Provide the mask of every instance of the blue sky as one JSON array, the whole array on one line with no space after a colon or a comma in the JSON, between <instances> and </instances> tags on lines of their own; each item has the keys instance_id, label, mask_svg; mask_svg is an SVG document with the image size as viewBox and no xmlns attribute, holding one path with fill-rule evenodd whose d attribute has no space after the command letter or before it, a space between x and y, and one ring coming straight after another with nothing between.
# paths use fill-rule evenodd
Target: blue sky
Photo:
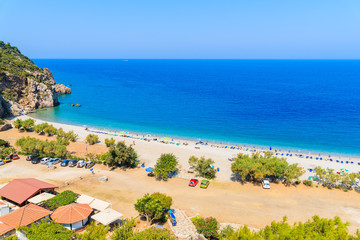
<instances>
[{"instance_id":1,"label":"blue sky","mask_svg":"<svg viewBox=\"0 0 360 240\"><path fill-rule=\"evenodd\" d=\"M32 58L118 58L122 59L145 58L225 59L360 59L360 0L220 0L151 0L86 1L64 0L58 1L0 0L0 39L19 47L22 52Z\"/></svg>"}]
</instances>

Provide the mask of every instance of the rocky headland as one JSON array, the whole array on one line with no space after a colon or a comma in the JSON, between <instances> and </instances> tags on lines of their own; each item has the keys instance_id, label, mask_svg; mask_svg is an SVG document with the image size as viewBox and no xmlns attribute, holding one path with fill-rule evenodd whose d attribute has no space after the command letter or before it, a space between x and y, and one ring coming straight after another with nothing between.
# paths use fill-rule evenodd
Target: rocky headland
<instances>
[{"instance_id":1,"label":"rocky headland","mask_svg":"<svg viewBox=\"0 0 360 240\"><path fill-rule=\"evenodd\" d=\"M52 74L48 68L40 68L33 63L29 58L25 56L15 47L0 41L0 118L6 117L23 115L33 111L39 108L52 107L59 105L58 95L71 93L71 89L61 84L56 84Z\"/></svg>"}]
</instances>

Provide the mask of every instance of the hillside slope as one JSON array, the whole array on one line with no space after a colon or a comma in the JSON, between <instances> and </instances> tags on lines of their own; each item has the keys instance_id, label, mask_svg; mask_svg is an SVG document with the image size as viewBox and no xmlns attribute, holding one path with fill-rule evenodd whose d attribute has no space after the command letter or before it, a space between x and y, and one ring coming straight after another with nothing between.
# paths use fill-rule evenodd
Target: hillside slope
<instances>
[{"instance_id":1,"label":"hillside slope","mask_svg":"<svg viewBox=\"0 0 360 240\"><path fill-rule=\"evenodd\" d=\"M6 44L2 41L0 41L0 117L15 116L25 114L39 108L58 106L58 94L71 93L71 90L63 85L59 84L55 85L55 81L51 72L46 68L41 69L37 66L27 57L22 54L17 48L12 46L8 43Z\"/></svg>"}]
</instances>

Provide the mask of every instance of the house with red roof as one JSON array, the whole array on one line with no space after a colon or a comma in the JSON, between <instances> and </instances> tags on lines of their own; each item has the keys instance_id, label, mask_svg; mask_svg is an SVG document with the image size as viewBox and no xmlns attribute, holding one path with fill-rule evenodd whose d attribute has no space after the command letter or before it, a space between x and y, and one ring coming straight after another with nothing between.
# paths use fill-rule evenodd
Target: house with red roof
<instances>
[{"instance_id":1,"label":"house with red roof","mask_svg":"<svg viewBox=\"0 0 360 240\"><path fill-rule=\"evenodd\" d=\"M24 178L22 179L16 179L10 182L0 189L0 196L7 200L17 204L21 206L27 203L27 200L33 197L38 194L45 192L54 193L55 188L59 188L57 186L50 184L34 178Z\"/></svg>"},{"instance_id":2,"label":"house with red roof","mask_svg":"<svg viewBox=\"0 0 360 240\"><path fill-rule=\"evenodd\" d=\"M74 230L82 228L88 221L89 217L93 211L93 209L87 204L81 204L73 203L68 205L60 207L54 211L52 215L51 214L51 219L58 223L62 224L64 227L70 230Z\"/></svg>"},{"instance_id":3,"label":"house with red roof","mask_svg":"<svg viewBox=\"0 0 360 240\"><path fill-rule=\"evenodd\" d=\"M21 226L28 226L33 223L35 222L39 222L40 220L44 218L48 218L52 212L46 209L41 207L34 204L28 204L16 210L4 215L0 217L0 238L11 235Z\"/></svg>"}]
</instances>

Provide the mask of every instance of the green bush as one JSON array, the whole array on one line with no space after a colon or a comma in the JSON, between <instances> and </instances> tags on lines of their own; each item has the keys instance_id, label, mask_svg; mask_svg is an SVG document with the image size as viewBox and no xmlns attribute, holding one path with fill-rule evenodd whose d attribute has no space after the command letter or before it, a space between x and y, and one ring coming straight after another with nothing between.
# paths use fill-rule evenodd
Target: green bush
<instances>
[{"instance_id":1,"label":"green bush","mask_svg":"<svg viewBox=\"0 0 360 240\"><path fill-rule=\"evenodd\" d=\"M86 138L87 143L89 143L91 145L95 144L99 141L99 137L97 135L93 134L89 134Z\"/></svg>"},{"instance_id":2,"label":"green bush","mask_svg":"<svg viewBox=\"0 0 360 240\"><path fill-rule=\"evenodd\" d=\"M310 180L304 180L303 183L305 185L311 187L313 186L313 182Z\"/></svg>"},{"instance_id":3,"label":"green bush","mask_svg":"<svg viewBox=\"0 0 360 240\"><path fill-rule=\"evenodd\" d=\"M115 145L115 139L111 138L110 139L108 138L105 139L105 144L107 147L111 147L111 146Z\"/></svg>"},{"instance_id":4,"label":"green bush","mask_svg":"<svg viewBox=\"0 0 360 240\"><path fill-rule=\"evenodd\" d=\"M111 236L111 240L126 240L134 236L134 232L133 228L135 227L135 220L133 218L129 219L123 220L122 224L119 226L113 229L113 233Z\"/></svg>"},{"instance_id":5,"label":"green bush","mask_svg":"<svg viewBox=\"0 0 360 240\"><path fill-rule=\"evenodd\" d=\"M59 207L67 205L75 202L77 198L77 194L69 190L65 190L67 191L62 192L54 197L50 199L45 201L44 203L47 207L48 209L53 210L57 209Z\"/></svg>"},{"instance_id":6,"label":"green bush","mask_svg":"<svg viewBox=\"0 0 360 240\"><path fill-rule=\"evenodd\" d=\"M21 227L18 229L25 233L27 238L30 240L71 240L75 234L75 232L67 229L63 226L60 224L53 222L47 222L44 218L39 225L34 223L29 226Z\"/></svg>"},{"instance_id":7,"label":"green bush","mask_svg":"<svg viewBox=\"0 0 360 240\"><path fill-rule=\"evenodd\" d=\"M192 220L197 230L197 232L205 236L206 238L211 239L217 239L219 235L218 232L219 228L219 224L217 220L215 218L211 217L209 218L196 218Z\"/></svg>"},{"instance_id":8,"label":"green bush","mask_svg":"<svg viewBox=\"0 0 360 240\"><path fill-rule=\"evenodd\" d=\"M0 147L9 147L10 145L8 141L1 139L0 140Z\"/></svg>"},{"instance_id":9,"label":"green bush","mask_svg":"<svg viewBox=\"0 0 360 240\"><path fill-rule=\"evenodd\" d=\"M297 185L298 185L302 182L300 180L296 180L295 183Z\"/></svg>"},{"instance_id":10,"label":"green bush","mask_svg":"<svg viewBox=\"0 0 360 240\"><path fill-rule=\"evenodd\" d=\"M5 123L3 119L0 119L0 125L3 125Z\"/></svg>"}]
</instances>

